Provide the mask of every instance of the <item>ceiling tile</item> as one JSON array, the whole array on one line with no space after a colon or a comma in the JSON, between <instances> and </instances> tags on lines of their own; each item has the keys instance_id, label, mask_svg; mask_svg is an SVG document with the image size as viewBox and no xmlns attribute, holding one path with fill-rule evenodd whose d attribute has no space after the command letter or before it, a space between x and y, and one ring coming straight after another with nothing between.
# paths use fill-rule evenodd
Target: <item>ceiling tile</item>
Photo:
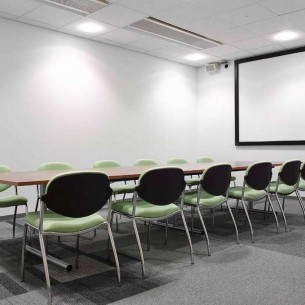
<instances>
[{"instance_id":1,"label":"ceiling tile","mask_svg":"<svg viewBox=\"0 0 305 305\"><path fill-rule=\"evenodd\" d=\"M50 29L54 29L53 30L57 28L56 26L49 24L44 23L37 21L32 20L21 17L16 21L32 25L39 27Z\"/></svg>"},{"instance_id":2,"label":"ceiling tile","mask_svg":"<svg viewBox=\"0 0 305 305\"><path fill-rule=\"evenodd\" d=\"M115 41L109 40L106 39L100 36L94 36L96 37L91 37L90 39L95 41L104 43L110 45L116 46L120 46L122 44L120 43Z\"/></svg>"},{"instance_id":3,"label":"ceiling tile","mask_svg":"<svg viewBox=\"0 0 305 305\"><path fill-rule=\"evenodd\" d=\"M278 32L266 35L264 38L278 45L282 45L284 46L288 43L291 43L298 40L303 39L305 38L305 32L298 28L292 28L288 30L290 30L294 32L299 34L299 36L297 38L292 41L279 41L274 39L274 35L278 33Z\"/></svg>"},{"instance_id":4,"label":"ceiling tile","mask_svg":"<svg viewBox=\"0 0 305 305\"><path fill-rule=\"evenodd\" d=\"M202 35L206 36L210 35L236 27L236 26L226 20L220 18L214 17L203 19L190 24L186 27L187 29Z\"/></svg>"},{"instance_id":5,"label":"ceiling tile","mask_svg":"<svg viewBox=\"0 0 305 305\"><path fill-rule=\"evenodd\" d=\"M305 9L305 1L303 0L265 0L259 3L259 4L263 6L273 12L279 15L280 15L296 11L303 9Z\"/></svg>"},{"instance_id":6,"label":"ceiling tile","mask_svg":"<svg viewBox=\"0 0 305 305\"><path fill-rule=\"evenodd\" d=\"M256 4L252 4L254 5L250 5L240 8L221 14L221 16L230 22L239 26L244 25L251 23L272 18L278 16L263 7L262 7Z\"/></svg>"},{"instance_id":7,"label":"ceiling tile","mask_svg":"<svg viewBox=\"0 0 305 305\"><path fill-rule=\"evenodd\" d=\"M236 60L244 58L247 58L252 56L254 55L248 52L244 51L242 52L240 52L228 55L221 56L222 59L225 60Z\"/></svg>"},{"instance_id":8,"label":"ceiling tile","mask_svg":"<svg viewBox=\"0 0 305 305\"><path fill-rule=\"evenodd\" d=\"M116 4L111 4L100 10L88 16L91 18L100 21L108 23L115 26L122 27L126 26L130 24L145 18L149 15L141 13Z\"/></svg>"},{"instance_id":9,"label":"ceiling tile","mask_svg":"<svg viewBox=\"0 0 305 305\"><path fill-rule=\"evenodd\" d=\"M151 0L147 1L141 0L120 0L118 4L143 13L151 15L164 10L170 8L175 5L175 1L173 0L155 0L151 1Z\"/></svg>"},{"instance_id":10,"label":"ceiling tile","mask_svg":"<svg viewBox=\"0 0 305 305\"><path fill-rule=\"evenodd\" d=\"M288 20L281 16L267 20L258 22L257 22L250 24L244 26L244 28L250 31L260 35L264 35L267 34L272 33L286 29L288 29L294 27L292 22Z\"/></svg>"},{"instance_id":11,"label":"ceiling tile","mask_svg":"<svg viewBox=\"0 0 305 305\"><path fill-rule=\"evenodd\" d=\"M237 42L233 44L234 46L243 50L248 50L265 47L269 46L273 44L271 41L267 40L262 37L257 37L255 38L249 39Z\"/></svg>"},{"instance_id":12,"label":"ceiling tile","mask_svg":"<svg viewBox=\"0 0 305 305\"><path fill-rule=\"evenodd\" d=\"M251 50L251 54L252 53L256 55L260 55L265 54L272 53L284 50L284 48L282 46L276 45L275 44L271 46L262 47L264 48L259 48Z\"/></svg>"},{"instance_id":13,"label":"ceiling tile","mask_svg":"<svg viewBox=\"0 0 305 305\"><path fill-rule=\"evenodd\" d=\"M40 6L42 4L38 2L31 0L1 0L0 3L0 12L7 13L11 15L17 16L21 16Z\"/></svg>"},{"instance_id":14,"label":"ceiling tile","mask_svg":"<svg viewBox=\"0 0 305 305\"><path fill-rule=\"evenodd\" d=\"M226 45L221 45L223 46L212 47L214 48L209 48L204 50L205 53L216 56L221 56L236 53L241 52L241 50L232 46Z\"/></svg>"},{"instance_id":15,"label":"ceiling tile","mask_svg":"<svg viewBox=\"0 0 305 305\"><path fill-rule=\"evenodd\" d=\"M160 38L148 37L147 38L128 43L129 46L135 47L141 50L146 51L150 51L158 49L171 45L171 43L170 42Z\"/></svg>"},{"instance_id":16,"label":"ceiling tile","mask_svg":"<svg viewBox=\"0 0 305 305\"><path fill-rule=\"evenodd\" d=\"M63 26L69 23L78 19L83 18L80 16L72 13L62 9L47 5L41 5L41 6L28 13L23 16L23 18L28 19L35 21L52 25L59 27Z\"/></svg>"},{"instance_id":17,"label":"ceiling tile","mask_svg":"<svg viewBox=\"0 0 305 305\"><path fill-rule=\"evenodd\" d=\"M8 13L6 13L0 12L0 17L8 19L15 20L19 17L18 16L12 15Z\"/></svg>"},{"instance_id":18,"label":"ceiling tile","mask_svg":"<svg viewBox=\"0 0 305 305\"><path fill-rule=\"evenodd\" d=\"M283 16L284 18L292 23L293 23L294 26L305 27L305 10L303 10L296 12L287 14Z\"/></svg>"},{"instance_id":19,"label":"ceiling tile","mask_svg":"<svg viewBox=\"0 0 305 305\"><path fill-rule=\"evenodd\" d=\"M290 49L294 48L303 47L305 46L305 38L297 40L293 41L287 42L284 44L280 44L286 49Z\"/></svg>"},{"instance_id":20,"label":"ceiling tile","mask_svg":"<svg viewBox=\"0 0 305 305\"><path fill-rule=\"evenodd\" d=\"M194 6L203 11L206 11L214 15L220 13L233 10L239 8L253 4L262 0L210 0L198 0L200 1L195 1ZM191 0L189 1L185 1L192 3L193 1Z\"/></svg>"},{"instance_id":21,"label":"ceiling tile","mask_svg":"<svg viewBox=\"0 0 305 305\"><path fill-rule=\"evenodd\" d=\"M165 58L172 58L177 56L186 54L191 53L196 51L198 51L192 48L176 44L172 44L166 47L162 48L161 48L157 50L149 52L149 54L153 54L154 55L159 56L159 55Z\"/></svg>"},{"instance_id":22,"label":"ceiling tile","mask_svg":"<svg viewBox=\"0 0 305 305\"><path fill-rule=\"evenodd\" d=\"M181 5L178 4L170 8L159 13L151 15L154 17L160 19L164 21L180 27L185 27L189 25L190 24L203 19L211 16L211 14L210 13L206 11L198 10L198 8L192 6L188 6L180 4Z\"/></svg>"},{"instance_id":23,"label":"ceiling tile","mask_svg":"<svg viewBox=\"0 0 305 305\"><path fill-rule=\"evenodd\" d=\"M145 35L122 29L117 29L119 30L112 31L105 34L100 35L100 37L105 39L115 41L119 43L124 44L135 41L145 38Z\"/></svg>"},{"instance_id":24,"label":"ceiling tile","mask_svg":"<svg viewBox=\"0 0 305 305\"><path fill-rule=\"evenodd\" d=\"M238 27L222 32L213 34L210 38L217 40L223 43L234 43L234 42L247 39L257 36L257 35L244 29L240 27Z\"/></svg>"},{"instance_id":25,"label":"ceiling tile","mask_svg":"<svg viewBox=\"0 0 305 305\"><path fill-rule=\"evenodd\" d=\"M104 23L88 18L81 18L81 19L68 24L68 25L65 26L60 28L59 30L64 32L66 33L70 33L79 36L83 37L87 37L98 36L104 33L107 33L114 30L118 29L117 27ZM85 22L93 22L99 25L103 28L103 32L101 33L89 33L81 32L79 29L78 31L78 26Z\"/></svg>"}]
</instances>

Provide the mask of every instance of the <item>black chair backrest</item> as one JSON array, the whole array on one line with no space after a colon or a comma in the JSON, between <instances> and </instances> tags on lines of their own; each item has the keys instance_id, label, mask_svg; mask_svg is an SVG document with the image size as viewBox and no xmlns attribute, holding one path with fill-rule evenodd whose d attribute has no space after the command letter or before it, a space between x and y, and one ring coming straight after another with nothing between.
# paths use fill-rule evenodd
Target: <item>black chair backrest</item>
<instances>
[{"instance_id":1,"label":"black chair backrest","mask_svg":"<svg viewBox=\"0 0 305 305\"><path fill-rule=\"evenodd\" d=\"M144 173L140 176L138 185L135 188L140 198L152 204L157 205L166 205L172 203L177 200L184 190L186 185L184 178L184 173L182 169L175 167L164 167L162 168L157 168L149 170Z\"/></svg>"},{"instance_id":2,"label":"black chair backrest","mask_svg":"<svg viewBox=\"0 0 305 305\"><path fill-rule=\"evenodd\" d=\"M282 182L288 185L292 186L296 184L299 180L300 175L300 171L301 161L299 160L292 160L284 163L281 168L279 174L279 176Z\"/></svg>"},{"instance_id":3,"label":"black chair backrest","mask_svg":"<svg viewBox=\"0 0 305 305\"><path fill-rule=\"evenodd\" d=\"M203 189L204 190L210 194L215 196L219 196L221 195L225 196L229 187L230 183L231 175L232 168L230 164L217 164L208 168L203 172L200 183Z\"/></svg>"},{"instance_id":4,"label":"black chair backrest","mask_svg":"<svg viewBox=\"0 0 305 305\"><path fill-rule=\"evenodd\" d=\"M93 214L100 210L106 203L112 194L112 190L110 187L110 183L107 175L103 173L90 171L92 172L74 172L62 174L55 177L47 184L46 194L42 198L43 202L45 202L47 208L54 212L67 217L85 217Z\"/></svg>"},{"instance_id":5,"label":"black chair backrest","mask_svg":"<svg viewBox=\"0 0 305 305\"><path fill-rule=\"evenodd\" d=\"M256 190L265 190L269 185L271 181L272 177L272 163L268 162L257 162L249 166L246 172L245 177L246 184L250 187Z\"/></svg>"},{"instance_id":6,"label":"black chair backrest","mask_svg":"<svg viewBox=\"0 0 305 305\"><path fill-rule=\"evenodd\" d=\"M305 163L302 163L300 171L301 177L304 181L305 179Z\"/></svg>"}]
</instances>

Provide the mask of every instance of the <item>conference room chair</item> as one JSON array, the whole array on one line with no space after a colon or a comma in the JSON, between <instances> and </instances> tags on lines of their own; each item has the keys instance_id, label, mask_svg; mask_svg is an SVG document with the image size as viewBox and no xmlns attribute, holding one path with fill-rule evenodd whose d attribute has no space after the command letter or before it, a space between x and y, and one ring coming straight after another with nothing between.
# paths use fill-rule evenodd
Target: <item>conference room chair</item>
<instances>
[{"instance_id":1,"label":"conference room chair","mask_svg":"<svg viewBox=\"0 0 305 305\"><path fill-rule=\"evenodd\" d=\"M300 191L305 191L305 163L303 163L301 164L300 173L300 179L298 189Z\"/></svg>"},{"instance_id":2,"label":"conference room chair","mask_svg":"<svg viewBox=\"0 0 305 305\"><path fill-rule=\"evenodd\" d=\"M141 174L136 186L133 198L133 202L117 202L112 204L111 225L113 218L113 214L117 213L132 220L134 230L140 254L142 270L142 277L145 278L145 272L144 257L136 222L139 221L147 221L149 230L148 239L148 244L150 244L150 223L153 221L158 221L167 219L179 213L181 216L190 247L191 263L194 264L192 244L182 208L182 199L180 203L180 207L173 203L183 194L186 184L184 178L184 173L181 168L173 167L161 167L148 170ZM166 239L167 237L167 229L166 232Z\"/></svg>"},{"instance_id":3,"label":"conference room chair","mask_svg":"<svg viewBox=\"0 0 305 305\"><path fill-rule=\"evenodd\" d=\"M208 255L211 255L210 247L210 243L208 234L202 215L201 210L211 210L213 218L212 225L212 231L214 228L214 217L215 209L223 204L226 204L231 217L235 228L237 244L239 242L238 229L228 201L228 191L230 183L231 173L231 165L227 164L216 164L207 168L200 177L198 191L197 193L184 196L183 203L188 206L191 206L192 220L192 224L191 231L193 231L193 221L195 209L196 209L198 215L203 228L206 239Z\"/></svg>"},{"instance_id":4,"label":"conference room chair","mask_svg":"<svg viewBox=\"0 0 305 305\"><path fill-rule=\"evenodd\" d=\"M272 163L268 162L255 162L248 167L245 174L243 184L242 186L229 187L229 198L236 199L236 212L241 201L250 229L251 235L251 241L254 242L253 227L249 216L248 209L251 205L252 208L253 203L264 199L269 202L274 216L277 230L278 234L279 226L277 216L274 209L272 202L270 198L271 185L272 173Z\"/></svg>"},{"instance_id":5,"label":"conference room chair","mask_svg":"<svg viewBox=\"0 0 305 305\"><path fill-rule=\"evenodd\" d=\"M111 183L111 187L113 191L113 197L114 201L116 201L117 195L123 195L123 201L125 200L126 194L133 194L135 186L135 184L129 184L128 185L126 181L124 181L125 185L115 183ZM121 165L119 162L112 160L99 160L94 163L93 166L94 169L101 168L99 169L108 168L114 168L121 167ZM118 216L117 214L116 221L116 229L118 232Z\"/></svg>"},{"instance_id":6,"label":"conference room chair","mask_svg":"<svg viewBox=\"0 0 305 305\"><path fill-rule=\"evenodd\" d=\"M69 163L63 162L43 162L45 163L41 163L38 167L38 171L44 171L67 170L71 170L73 169L71 165ZM43 194L41 194L40 188L37 184L37 197L35 211L36 213L37 211L40 199Z\"/></svg>"},{"instance_id":7,"label":"conference room chair","mask_svg":"<svg viewBox=\"0 0 305 305\"><path fill-rule=\"evenodd\" d=\"M214 162L216 161L210 157L205 156L203 157L198 158L196 162L199 163ZM232 181L235 187L236 185L236 177L231 175L231 183Z\"/></svg>"},{"instance_id":8,"label":"conference room chair","mask_svg":"<svg viewBox=\"0 0 305 305\"><path fill-rule=\"evenodd\" d=\"M158 162L156 160L152 159L136 159L138 160L134 161L133 165L136 166L145 166L154 165L158 165Z\"/></svg>"},{"instance_id":9,"label":"conference room chair","mask_svg":"<svg viewBox=\"0 0 305 305\"><path fill-rule=\"evenodd\" d=\"M271 182L270 193L275 196L277 202L283 216L285 226L285 230L287 233L287 224L286 217L284 212L285 206L285 199L289 194L295 193L297 197L303 213L305 218L305 209L298 189L300 178L301 171L303 173L304 169L303 166L300 172L301 160L291 160L283 163L279 170L277 181ZM279 196L283 198L282 200L282 204L281 206Z\"/></svg>"},{"instance_id":10,"label":"conference room chair","mask_svg":"<svg viewBox=\"0 0 305 305\"><path fill-rule=\"evenodd\" d=\"M126 183L128 182L124 181L125 184L124 185L120 184L116 184L112 183L111 186L113 193L114 199L116 199L116 195L118 195L122 194L123 196L123 201L125 198L126 194L135 192L134 191L135 184L128 184ZM112 160L99 160L94 163L93 166L94 169L101 168L99 169L108 168L112 168L121 167L121 165L119 162Z\"/></svg>"},{"instance_id":11,"label":"conference room chair","mask_svg":"<svg viewBox=\"0 0 305 305\"><path fill-rule=\"evenodd\" d=\"M16 185L15 188L15 195L11 195L5 196L0 198L0 208L5 208L14 207L13 226L13 238L15 238L16 220L18 206L25 206L26 210L27 208L27 200L28 199L23 196L18 195L18 190ZM0 173L12 172L11 171L9 167L4 165L0 165ZM0 184L0 192L4 192L5 191L11 187L11 185L4 184Z\"/></svg>"},{"instance_id":12,"label":"conference room chair","mask_svg":"<svg viewBox=\"0 0 305 305\"><path fill-rule=\"evenodd\" d=\"M90 171L81 171L61 174L56 176L49 181L46 188L46 194L41 197L41 203L40 212L33 212L27 213L24 219L24 231L22 247L21 270L21 280L24 281L25 266L24 265L28 227L33 228L38 231L40 246L48 293L48 304L52 304L52 298L50 280L44 238L47 236L68 236L77 235L75 264L78 269L79 259L79 235L95 230L103 225L107 226L109 236L111 243L114 256L118 280L120 284L120 270L118 258L109 220L111 212L109 203L108 218L107 220L97 213L108 201L111 202L112 191L108 177L105 173Z\"/></svg>"},{"instance_id":13,"label":"conference room chair","mask_svg":"<svg viewBox=\"0 0 305 305\"><path fill-rule=\"evenodd\" d=\"M170 159L167 161L167 165L172 165L185 164L189 162L185 159L177 158L172 158L174 159ZM191 174L191 177L185 177L185 180L188 187L190 188L194 185L198 185L199 183L199 179L197 178L193 178Z\"/></svg>"}]
</instances>

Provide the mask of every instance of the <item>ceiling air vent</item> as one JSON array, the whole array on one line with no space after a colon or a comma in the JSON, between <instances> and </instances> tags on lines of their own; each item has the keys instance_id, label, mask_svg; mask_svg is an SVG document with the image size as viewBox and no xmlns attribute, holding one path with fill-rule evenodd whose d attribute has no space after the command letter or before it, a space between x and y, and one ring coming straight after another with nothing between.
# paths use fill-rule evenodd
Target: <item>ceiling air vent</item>
<instances>
[{"instance_id":1,"label":"ceiling air vent","mask_svg":"<svg viewBox=\"0 0 305 305\"><path fill-rule=\"evenodd\" d=\"M108 1L104 0L41 0L55 6L60 7L64 9L83 16L86 16L95 12L101 9L107 5L108 5Z\"/></svg>"},{"instance_id":2,"label":"ceiling air vent","mask_svg":"<svg viewBox=\"0 0 305 305\"><path fill-rule=\"evenodd\" d=\"M129 29L130 28L138 30L154 35L171 40L176 42L195 47L202 49L208 48L216 46L221 45L221 43L215 40L210 39L204 36L187 30L152 17L148 17L148 18L141 20L129 25Z\"/></svg>"}]
</instances>

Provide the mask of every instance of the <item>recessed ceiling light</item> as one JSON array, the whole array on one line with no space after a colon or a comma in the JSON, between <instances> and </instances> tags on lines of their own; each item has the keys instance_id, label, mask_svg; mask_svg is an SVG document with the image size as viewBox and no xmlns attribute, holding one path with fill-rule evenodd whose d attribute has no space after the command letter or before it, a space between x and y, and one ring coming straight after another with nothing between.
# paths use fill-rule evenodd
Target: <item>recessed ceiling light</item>
<instances>
[{"instance_id":1,"label":"recessed ceiling light","mask_svg":"<svg viewBox=\"0 0 305 305\"><path fill-rule=\"evenodd\" d=\"M208 56L202 53L196 52L194 53L189 54L185 56L184 55L184 59L191 61L198 61L208 58Z\"/></svg>"},{"instance_id":2,"label":"recessed ceiling light","mask_svg":"<svg viewBox=\"0 0 305 305\"><path fill-rule=\"evenodd\" d=\"M273 34L273 39L280 41L288 41L296 39L300 36L300 33L290 30L284 30L286 31L282 31L274 35Z\"/></svg>"},{"instance_id":3,"label":"recessed ceiling light","mask_svg":"<svg viewBox=\"0 0 305 305\"><path fill-rule=\"evenodd\" d=\"M101 25L93 22L85 22L80 24L76 27L81 31L87 33L97 33L102 32L106 29Z\"/></svg>"}]
</instances>

